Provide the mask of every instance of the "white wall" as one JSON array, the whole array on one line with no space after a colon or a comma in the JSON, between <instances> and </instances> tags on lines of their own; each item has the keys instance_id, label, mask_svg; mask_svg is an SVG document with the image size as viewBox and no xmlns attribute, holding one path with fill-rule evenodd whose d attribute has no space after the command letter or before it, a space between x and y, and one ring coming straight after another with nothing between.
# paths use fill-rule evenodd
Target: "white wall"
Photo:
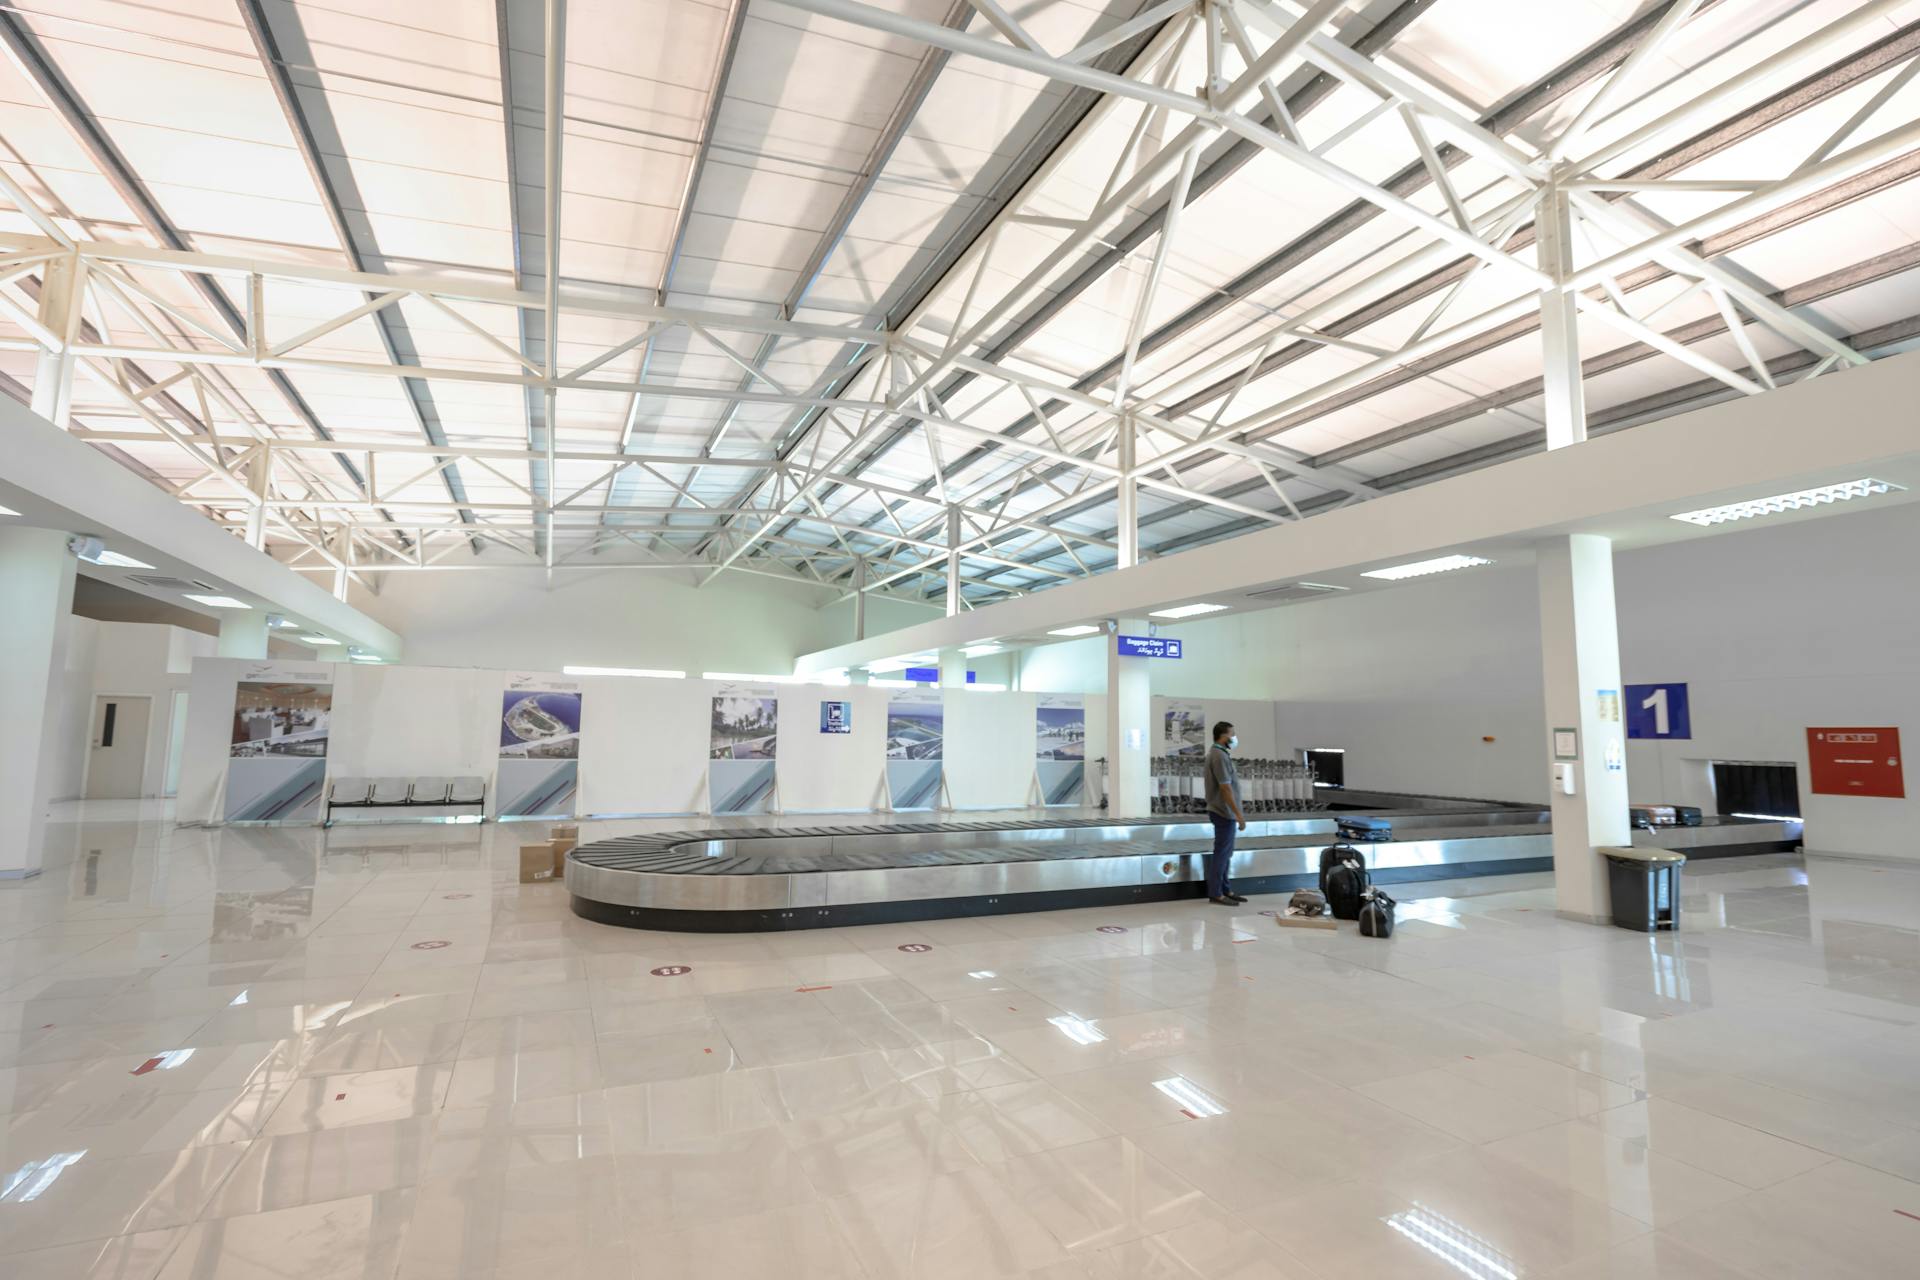
<instances>
[{"instance_id":1,"label":"white wall","mask_svg":"<svg viewBox=\"0 0 1920 1280\"><path fill-rule=\"evenodd\" d=\"M1684 682L1689 685L1693 738L1686 742L1629 741L1626 765L1635 800L1712 805L1705 763L1712 759L1790 761L1799 766L1808 848L1832 852L1920 858L1920 771L1909 771L1907 800L1808 795L1805 732L1809 726L1897 725L1912 743L1920 741L1920 507L1901 505L1617 553L1615 569L1624 683ZM1547 771L1536 583L1531 565L1476 570L1226 619L1198 620L1168 630L1187 640L1178 678L1202 691L1225 683L1278 701L1278 740L1288 748L1344 746L1349 785L1415 792L1545 802ZM1104 641L1096 638L1030 651L1022 663L1020 687L1039 691L1097 688Z\"/></svg>"},{"instance_id":2,"label":"white wall","mask_svg":"<svg viewBox=\"0 0 1920 1280\"><path fill-rule=\"evenodd\" d=\"M187 688L193 657L213 653L215 638L165 624L101 621L77 616L72 619L63 681L56 692L57 717L44 738L42 766L52 771L55 799L71 799L81 796L91 738L93 706L97 695L114 694L151 699L142 795L164 795L175 690Z\"/></svg>"},{"instance_id":3,"label":"white wall","mask_svg":"<svg viewBox=\"0 0 1920 1280\"><path fill-rule=\"evenodd\" d=\"M741 574L724 574L703 589L690 586L679 571L619 570L562 575L549 590L538 572L504 569L497 571L387 574L379 596L355 590L350 602L402 636L406 665L546 670L583 665L767 674L787 674L798 654L852 639L851 603L819 607L830 598L822 589ZM876 597L866 608L869 635L939 616L941 609Z\"/></svg>"}]
</instances>

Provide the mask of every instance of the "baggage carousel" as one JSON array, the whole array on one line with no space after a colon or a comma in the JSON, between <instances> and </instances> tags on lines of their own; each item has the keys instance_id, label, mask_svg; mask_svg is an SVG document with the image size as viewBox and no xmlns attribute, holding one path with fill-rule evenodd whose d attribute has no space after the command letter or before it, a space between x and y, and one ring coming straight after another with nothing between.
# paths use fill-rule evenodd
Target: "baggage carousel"
<instances>
[{"instance_id":1,"label":"baggage carousel","mask_svg":"<svg viewBox=\"0 0 1920 1280\"><path fill-rule=\"evenodd\" d=\"M1148 819L1058 818L990 822L932 821L812 827L748 826L628 836L582 844L566 859L565 880L575 914L600 923L659 930L719 932L774 931L1146 902L1202 895L1212 829L1204 817L1169 816ZM1365 816L1390 820L1393 839L1359 844L1376 884L1552 870L1549 812L1535 807L1398 796L1404 807L1366 808ZM1320 850L1340 841L1338 820L1354 811L1257 816L1238 840L1233 885L1242 893L1281 893L1316 884ZM1692 856L1792 849L1798 842L1799 824L1712 818L1702 827L1635 832L1635 842L1684 849Z\"/></svg>"}]
</instances>

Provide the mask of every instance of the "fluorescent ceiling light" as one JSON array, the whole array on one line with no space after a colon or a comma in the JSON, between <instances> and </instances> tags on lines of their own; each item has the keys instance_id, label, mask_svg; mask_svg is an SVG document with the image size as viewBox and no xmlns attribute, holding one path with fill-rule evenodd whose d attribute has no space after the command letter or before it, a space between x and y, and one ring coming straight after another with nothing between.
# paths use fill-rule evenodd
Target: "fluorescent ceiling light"
<instances>
[{"instance_id":1,"label":"fluorescent ceiling light","mask_svg":"<svg viewBox=\"0 0 1920 1280\"><path fill-rule=\"evenodd\" d=\"M1001 646L997 643L985 643L962 647L960 651L964 657L977 657L1001 652Z\"/></svg>"},{"instance_id":2,"label":"fluorescent ceiling light","mask_svg":"<svg viewBox=\"0 0 1920 1280\"><path fill-rule=\"evenodd\" d=\"M901 679L876 678L868 680L869 687L892 688L907 689L921 687L914 682Z\"/></svg>"},{"instance_id":3,"label":"fluorescent ceiling light","mask_svg":"<svg viewBox=\"0 0 1920 1280\"><path fill-rule=\"evenodd\" d=\"M1466 568L1491 564L1491 560L1474 556L1457 554L1364 572L1360 576L1382 580L1395 581Z\"/></svg>"},{"instance_id":4,"label":"fluorescent ceiling light","mask_svg":"<svg viewBox=\"0 0 1920 1280\"><path fill-rule=\"evenodd\" d=\"M208 607L228 609L250 609L253 607L230 596L218 595L204 595L187 593L184 598Z\"/></svg>"},{"instance_id":5,"label":"fluorescent ceiling light","mask_svg":"<svg viewBox=\"0 0 1920 1280\"><path fill-rule=\"evenodd\" d=\"M1101 630L1100 626L1089 624L1078 624L1061 628L1049 630L1048 635L1059 637L1076 637L1094 634Z\"/></svg>"},{"instance_id":6,"label":"fluorescent ceiling light","mask_svg":"<svg viewBox=\"0 0 1920 1280\"><path fill-rule=\"evenodd\" d=\"M983 691L1002 692L1007 691L1007 687L1004 683L974 682L963 687L970 691Z\"/></svg>"},{"instance_id":7,"label":"fluorescent ceiling light","mask_svg":"<svg viewBox=\"0 0 1920 1280\"><path fill-rule=\"evenodd\" d=\"M1905 490L1905 486L1871 478L1851 481L1673 515L1672 519L1702 526L1710 526L1725 522L1768 515L1842 501Z\"/></svg>"},{"instance_id":8,"label":"fluorescent ceiling light","mask_svg":"<svg viewBox=\"0 0 1920 1280\"><path fill-rule=\"evenodd\" d=\"M314 646L335 646L341 644L339 640L322 635L311 634L296 637L300 642Z\"/></svg>"},{"instance_id":9,"label":"fluorescent ceiling light","mask_svg":"<svg viewBox=\"0 0 1920 1280\"><path fill-rule=\"evenodd\" d=\"M1177 619L1201 615L1226 610L1230 606L1210 603L1195 603L1161 610L1150 611L1149 616L1158 618Z\"/></svg>"},{"instance_id":10,"label":"fluorescent ceiling light","mask_svg":"<svg viewBox=\"0 0 1920 1280\"><path fill-rule=\"evenodd\" d=\"M98 566L137 569L154 569L153 565L112 550L103 549L95 555L79 557L87 562Z\"/></svg>"},{"instance_id":11,"label":"fluorescent ceiling light","mask_svg":"<svg viewBox=\"0 0 1920 1280\"><path fill-rule=\"evenodd\" d=\"M14 509L3 506L0 506L0 517L18 517L20 513Z\"/></svg>"},{"instance_id":12,"label":"fluorescent ceiling light","mask_svg":"<svg viewBox=\"0 0 1920 1280\"><path fill-rule=\"evenodd\" d=\"M804 682L804 678L796 675L748 674L710 671L702 673L702 678L707 680L752 683L795 684Z\"/></svg>"},{"instance_id":13,"label":"fluorescent ceiling light","mask_svg":"<svg viewBox=\"0 0 1920 1280\"><path fill-rule=\"evenodd\" d=\"M653 678L685 678L687 672L680 670L658 669L645 669L581 665L568 665L562 667L563 674L585 676L611 676Z\"/></svg>"}]
</instances>

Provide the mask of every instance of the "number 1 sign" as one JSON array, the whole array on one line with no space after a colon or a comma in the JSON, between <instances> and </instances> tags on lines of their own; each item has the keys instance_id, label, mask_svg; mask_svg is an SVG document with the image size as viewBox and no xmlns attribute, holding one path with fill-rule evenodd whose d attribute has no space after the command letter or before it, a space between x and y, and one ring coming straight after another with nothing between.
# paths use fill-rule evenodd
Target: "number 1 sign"
<instances>
[{"instance_id":1,"label":"number 1 sign","mask_svg":"<svg viewBox=\"0 0 1920 1280\"><path fill-rule=\"evenodd\" d=\"M1635 739L1685 740L1691 737L1688 685L1684 683L1628 685L1625 691L1625 703L1628 738Z\"/></svg>"}]
</instances>

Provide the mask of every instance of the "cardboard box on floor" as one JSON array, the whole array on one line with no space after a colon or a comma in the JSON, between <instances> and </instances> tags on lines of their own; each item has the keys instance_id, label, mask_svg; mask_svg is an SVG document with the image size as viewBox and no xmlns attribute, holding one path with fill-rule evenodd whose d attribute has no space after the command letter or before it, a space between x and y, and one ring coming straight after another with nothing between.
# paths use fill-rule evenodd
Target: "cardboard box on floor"
<instances>
[{"instance_id":1,"label":"cardboard box on floor","mask_svg":"<svg viewBox=\"0 0 1920 1280\"><path fill-rule=\"evenodd\" d=\"M564 824L553 827L549 833L549 846L551 850L551 862L552 870L554 878L563 878L565 873L565 863L567 855L578 843L578 825Z\"/></svg>"},{"instance_id":2,"label":"cardboard box on floor","mask_svg":"<svg viewBox=\"0 0 1920 1280\"><path fill-rule=\"evenodd\" d=\"M519 882L524 884L550 881L555 878L554 859L551 843L521 845L519 864Z\"/></svg>"}]
</instances>

